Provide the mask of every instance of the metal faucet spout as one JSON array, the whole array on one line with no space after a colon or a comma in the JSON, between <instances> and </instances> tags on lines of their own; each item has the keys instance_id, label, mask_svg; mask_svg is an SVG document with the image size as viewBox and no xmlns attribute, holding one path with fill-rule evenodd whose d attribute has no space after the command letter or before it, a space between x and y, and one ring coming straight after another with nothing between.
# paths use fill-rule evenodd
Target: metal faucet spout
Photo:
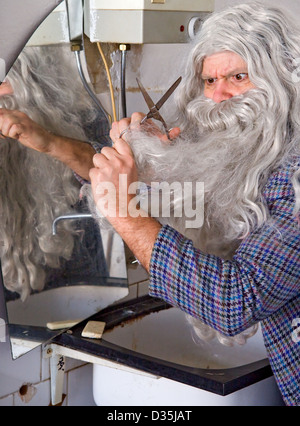
<instances>
[{"instance_id":1,"label":"metal faucet spout","mask_svg":"<svg viewBox=\"0 0 300 426\"><path fill-rule=\"evenodd\" d=\"M53 236L57 235L57 225L60 221L67 220L84 219L93 218L92 214L75 214L71 215L66 215L58 217L54 220L52 227L52 234Z\"/></svg>"}]
</instances>

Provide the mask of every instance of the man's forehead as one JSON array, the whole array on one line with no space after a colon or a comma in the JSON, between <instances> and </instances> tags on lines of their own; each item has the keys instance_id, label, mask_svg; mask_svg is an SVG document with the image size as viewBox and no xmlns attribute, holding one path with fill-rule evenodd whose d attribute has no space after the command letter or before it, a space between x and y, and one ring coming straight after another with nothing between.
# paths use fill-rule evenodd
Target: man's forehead
<instances>
[{"instance_id":1,"label":"man's forehead","mask_svg":"<svg viewBox=\"0 0 300 426\"><path fill-rule=\"evenodd\" d=\"M248 69L247 64L239 55L233 52L226 51L224 52L216 53L205 58L203 63L202 76L205 77L213 77L213 73L217 76L220 75L226 76L232 74L247 72Z\"/></svg>"}]
</instances>

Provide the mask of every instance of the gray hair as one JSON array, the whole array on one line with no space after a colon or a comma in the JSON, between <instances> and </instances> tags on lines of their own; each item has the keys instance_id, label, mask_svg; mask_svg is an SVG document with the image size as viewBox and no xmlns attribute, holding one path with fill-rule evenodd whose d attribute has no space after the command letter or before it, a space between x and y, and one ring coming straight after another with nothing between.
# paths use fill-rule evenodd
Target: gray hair
<instances>
[{"instance_id":1,"label":"gray hair","mask_svg":"<svg viewBox=\"0 0 300 426\"><path fill-rule=\"evenodd\" d=\"M177 100L183 128L188 126L195 111L188 107L195 99L203 94L203 82L201 75L204 60L206 56L225 51L230 51L236 53L247 63L250 81L268 98L268 109L273 115L274 121L269 129L267 119L265 123L264 137L268 154L263 163L258 163L257 175L263 171L266 176L281 164L291 155L299 156L300 148L299 134L300 128L300 80L295 78L300 59L300 28L293 19L279 8L261 5L258 1L236 6L212 15L205 21L196 39L187 67L186 77L181 87ZM299 211L300 205L299 172L294 177L293 181L296 197L295 213Z\"/></svg>"},{"instance_id":2,"label":"gray hair","mask_svg":"<svg viewBox=\"0 0 300 426\"><path fill-rule=\"evenodd\" d=\"M212 15L205 21L195 41L195 45L188 64L186 80L181 89L180 102L184 106L203 92L203 82L201 78L202 65L205 57L223 51L230 51L236 53L247 63L250 80L258 87L269 94L270 108L279 108L278 115L282 123L290 122L294 126L299 126L300 122L299 112L300 94L300 85L295 83L294 74L297 62L300 57L300 29L293 19L279 8L264 6L257 2L240 5Z\"/></svg>"},{"instance_id":3,"label":"gray hair","mask_svg":"<svg viewBox=\"0 0 300 426\"><path fill-rule=\"evenodd\" d=\"M25 147L17 141L7 139L0 142L0 186L1 196L0 217L0 248L2 269L5 287L20 294L24 301L32 290L40 290L44 287L46 275L45 268L59 268L62 259L69 260L73 251L75 234L70 225L64 224L61 232L56 236L52 236L52 222L57 216L73 212L72 207L78 199L80 187L72 171L62 163L48 156ZM8 74L7 78L15 94L2 97L0 103L2 108L22 111L46 129L55 133L83 140L87 140L82 121L84 118L86 127L95 120L96 113L90 98L86 96L76 69L75 62L68 47L47 46L43 47L31 47L24 50Z\"/></svg>"}]
</instances>

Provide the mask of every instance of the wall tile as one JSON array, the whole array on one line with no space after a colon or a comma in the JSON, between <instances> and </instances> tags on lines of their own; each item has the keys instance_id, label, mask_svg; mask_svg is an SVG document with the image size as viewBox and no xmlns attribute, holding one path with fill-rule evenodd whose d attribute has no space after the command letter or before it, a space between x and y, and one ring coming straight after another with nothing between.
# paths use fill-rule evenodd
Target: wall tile
<instances>
[{"instance_id":1,"label":"wall tile","mask_svg":"<svg viewBox=\"0 0 300 426\"><path fill-rule=\"evenodd\" d=\"M68 406L96 406L93 397L93 367L91 363L87 365L72 371L68 372L68 380L67 403Z\"/></svg>"},{"instance_id":2,"label":"wall tile","mask_svg":"<svg viewBox=\"0 0 300 426\"><path fill-rule=\"evenodd\" d=\"M16 360L12 360L9 342L0 344L0 397L8 395L17 391L25 383L36 383L40 382L41 348L36 349Z\"/></svg>"},{"instance_id":3,"label":"wall tile","mask_svg":"<svg viewBox=\"0 0 300 426\"><path fill-rule=\"evenodd\" d=\"M32 385L28 384L27 391L28 392L24 391L24 394L21 396L19 392L14 393L14 406L47 406L50 404L51 398L50 394L51 390L50 382L48 379L47 381Z\"/></svg>"},{"instance_id":4,"label":"wall tile","mask_svg":"<svg viewBox=\"0 0 300 426\"><path fill-rule=\"evenodd\" d=\"M13 406L13 399L14 401L13 395L10 395L6 397L0 399L0 407L3 406L1 407L8 406Z\"/></svg>"}]
</instances>

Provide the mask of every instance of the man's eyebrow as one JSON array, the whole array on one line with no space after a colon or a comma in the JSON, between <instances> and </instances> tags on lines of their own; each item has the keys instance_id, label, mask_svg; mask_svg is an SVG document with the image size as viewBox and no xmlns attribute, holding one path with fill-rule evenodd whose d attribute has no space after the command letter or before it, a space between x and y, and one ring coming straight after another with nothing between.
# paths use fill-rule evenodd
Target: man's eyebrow
<instances>
[{"instance_id":1,"label":"man's eyebrow","mask_svg":"<svg viewBox=\"0 0 300 426\"><path fill-rule=\"evenodd\" d=\"M211 78L213 78L207 75L203 75L202 73L201 78L204 80L206 80Z\"/></svg>"},{"instance_id":2,"label":"man's eyebrow","mask_svg":"<svg viewBox=\"0 0 300 426\"><path fill-rule=\"evenodd\" d=\"M233 70L229 73L226 75L221 77L227 77L225 78L231 77L238 74L248 74L248 69L246 68L238 68L234 70ZM202 74L201 77L204 81L205 80L212 78L216 78L209 75Z\"/></svg>"}]
</instances>

